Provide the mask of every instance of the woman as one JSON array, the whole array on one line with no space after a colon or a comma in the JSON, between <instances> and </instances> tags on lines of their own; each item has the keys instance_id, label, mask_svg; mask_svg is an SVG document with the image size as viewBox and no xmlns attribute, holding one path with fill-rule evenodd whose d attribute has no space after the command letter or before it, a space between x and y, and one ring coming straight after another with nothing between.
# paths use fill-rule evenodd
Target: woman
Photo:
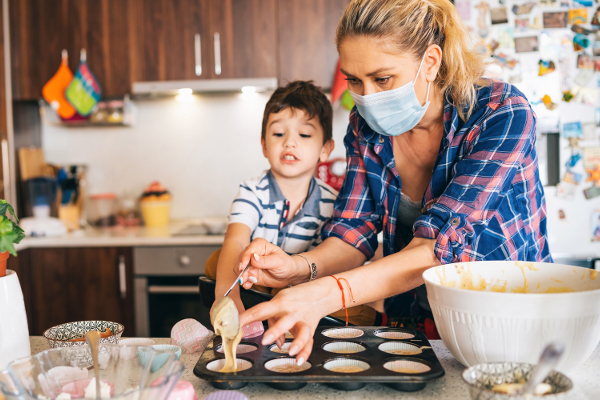
<instances>
[{"instance_id":1,"label":"woman","mask_svg":"<svg viewBox=\"0 0 600 400\"><path fill-rule=\"evenodd\" d=\"M453 5L447 0L354 0L347 8L337 29L336 42L340 56L342 72L347 76L348 87L356 103L345 140L348 167L344 185L335 204L334 216L323 233L324 242L315 249L299 256L290 256L264 240L255 240L242 254L236 272L251 263L242 280L247 289L254 283L272 287L294 286L280 292L274 299L246 311L241 317L243 324L268 319L270 326L263 339L264 343L281 342L286 330L296 335L289 352L301 364L309 357L313 342L312 337L320 318L347 305L368 304L385 298L385 313L400 318L428 312L424 290L409 292L423 284L422 272L431 267L456 261L506 260L551 261L546 235L545 200L538 174L535 146L535 116L523 94L509 84L482 79L484 64L482 58L471 50L470 39ZM384 258L364 266L377 249L377 233L383 230Z\"/></svg>"}]
</instances>

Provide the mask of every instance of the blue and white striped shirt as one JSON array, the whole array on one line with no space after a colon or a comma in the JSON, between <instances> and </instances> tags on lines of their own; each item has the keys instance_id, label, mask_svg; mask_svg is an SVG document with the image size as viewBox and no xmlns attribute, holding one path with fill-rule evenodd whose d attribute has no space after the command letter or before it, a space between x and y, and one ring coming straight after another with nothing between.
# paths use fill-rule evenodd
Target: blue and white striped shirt
<instances>
[{"instance_id":1,"label":"blue and white striped shirt","mask_svg":"<svg viewBox=\"0 0 600 400\"><path fill-rule=\"evenodd\" d=\"M250 227L252 234L251 239L262 238L278 246L289 254L297 254L313 248L321 242L321 228L333 213L333 205L337 196L337 191L318 179L312 178L306 200L293 218L288 222L289 202L282 193L272 173L268 169L259 177L245 181L240 184L240 190L232 205L229 219L229 223L242 223Z\"/></svg>"}]
</instances>

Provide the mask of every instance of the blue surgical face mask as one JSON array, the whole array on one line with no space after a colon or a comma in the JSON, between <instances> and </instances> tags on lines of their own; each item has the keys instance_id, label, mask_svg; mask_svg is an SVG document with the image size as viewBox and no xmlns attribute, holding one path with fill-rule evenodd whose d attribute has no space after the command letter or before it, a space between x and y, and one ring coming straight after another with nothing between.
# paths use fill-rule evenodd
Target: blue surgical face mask
<instances>
[{"instance_id":1,"label":"blue surgical face mask","mask_svg":"<svg viewBox=\"0 0 600 400\"><path fill-rule=\"evenodd\" d=\"M430 103L428 99L431 82L428 86L425 105L422 106L417 98L414 88L414 84L418 77L423 63L424 57L423 57L416 76L415 80L395 89L366 95L362 96L350 91L359 113L366 121L369 126L376 132L382 135L389 136L398 136L414 128L422 118L426 111Z\"/></svg>"}]
</instances>

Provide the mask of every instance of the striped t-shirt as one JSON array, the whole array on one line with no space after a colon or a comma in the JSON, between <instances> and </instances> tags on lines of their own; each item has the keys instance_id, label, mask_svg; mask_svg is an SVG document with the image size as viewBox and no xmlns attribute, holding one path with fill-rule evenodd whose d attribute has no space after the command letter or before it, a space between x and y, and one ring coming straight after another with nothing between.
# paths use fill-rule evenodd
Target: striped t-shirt
<instances>
[{"instance_id":1,"label":"striped t-shirt","mask_svg":"<svg viewBox=\"0 0 600 400\"><path fill-rule=\"evenodd\" d=\"M321 228L333 213L333 205L337 195L337 191L321 181L313 177L310 184L308 194L303 204L294 217L288 221L290 203L283 195L272 173L268 169L260 177L245 181L240 184L240 190L232 205L229 223L242 223L250 227L252 234L251 239L262 238L276 245L289 254L297 254L308 250L321 243Z\"/></svg>"}]
</instances>

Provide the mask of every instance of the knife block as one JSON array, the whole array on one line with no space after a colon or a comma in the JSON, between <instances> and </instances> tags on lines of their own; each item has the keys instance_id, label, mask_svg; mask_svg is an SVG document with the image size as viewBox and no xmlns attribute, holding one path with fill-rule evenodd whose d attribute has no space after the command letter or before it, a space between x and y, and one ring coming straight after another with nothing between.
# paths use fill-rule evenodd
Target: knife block
<instances>
[{"instance_id":1,"label":"knife block","mask_svg":"<svg viewBox=\"0 0 600 400\"><path fill-rule=\"evenodd\" d=\"M7 364L15 359L31 355L28 326L22 291L16 272L11 270L6 270L6 276L0 278L0 370L6 369Z\"/></svg>"}]
</instances>

